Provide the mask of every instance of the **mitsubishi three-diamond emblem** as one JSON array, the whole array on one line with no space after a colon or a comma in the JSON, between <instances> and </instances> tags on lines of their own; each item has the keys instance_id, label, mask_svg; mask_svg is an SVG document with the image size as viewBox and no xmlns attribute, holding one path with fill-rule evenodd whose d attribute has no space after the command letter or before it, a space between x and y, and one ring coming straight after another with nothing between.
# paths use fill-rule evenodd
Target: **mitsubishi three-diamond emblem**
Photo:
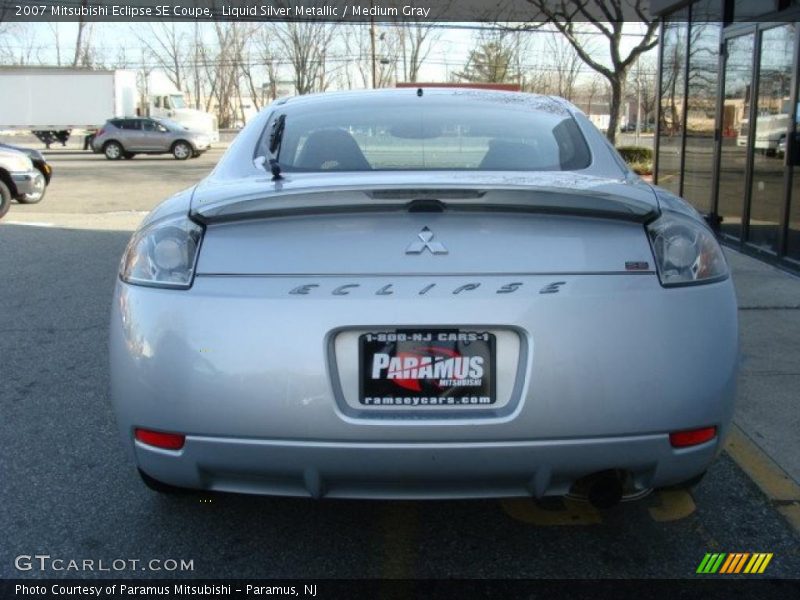
<instances>
[{"instance_id":1,"label":"mitsubishi three-diamond emblem","mask_svg":"<svg viewBox=\"0 0 800 600\"><path fill-rule=\"evenodd\" d=\"M426 248L433 254L448 254L448 251L443 244L437 241L433 241L434 234L428 227L424 227L418 235L419 241L412 242L406 249L406 254L421 254Z\"/></svg>"}]
</instances>

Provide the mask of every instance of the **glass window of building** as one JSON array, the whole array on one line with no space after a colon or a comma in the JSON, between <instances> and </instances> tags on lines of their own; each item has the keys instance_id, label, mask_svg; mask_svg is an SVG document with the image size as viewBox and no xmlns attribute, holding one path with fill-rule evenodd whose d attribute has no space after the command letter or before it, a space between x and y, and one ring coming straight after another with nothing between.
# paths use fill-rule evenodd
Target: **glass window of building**
<instances>
[{"instance_id":1,"label":"glass window of building","mask_svg":"<svg viewBox=\"0 0 800 600\"><path fill-rule=\"evenodd\" d=\"M760 56L759 75L756 97L756 117L753 129L754 153L749 225L746 240L764 251L777 252L778 232L785 201L784 190L784 168L783 151L787 138L792 110L791 103L791 88L794 60L795 23L791 23L763 31Z\"/></svg>"},{"instance_id":2,"label":"glass window of building","mask_svg":"<svg viewBox=\"0 0 800 600\"><path fill-rule=\"evenodd\" d=\"M689 40L688 81L686 107L685 163L682 195L702 213L707 213L711 209L714 154L714 136L719 64L719 47L721 31L721 4L719 0L702 0L692 6Z\"/></svg>"},{"instance_id":3,"label":"glass window of building","mask_svg":"<svg viewBox=\"0 0 800 600\"><path fill-rule=\"evenodd\" d=\"M659 157L656 176L658 185L675 193L680 194L680 174L682 147L682 137L685 96L685 67L687 52L688 30L688 9L683 9L671 16L664 22L661 64L660 99L660 114L658 126Z\"/></svg>"},{"instance_id":4,"label":"glass window of building","mask_svg":"<svg viewBox=\"0 0 800 600\"><path fill-rule=\"evenodd\" d=\"M741 238L747 164L747 149L749 130L749 115L751 96L753 57L755 46L755 34L749 34L727 40L726 47L724 98L722 117L722 135L717 214L723 218L721 229L723 234L734 238L738 241Z\"/></svg>"}]
</instances>

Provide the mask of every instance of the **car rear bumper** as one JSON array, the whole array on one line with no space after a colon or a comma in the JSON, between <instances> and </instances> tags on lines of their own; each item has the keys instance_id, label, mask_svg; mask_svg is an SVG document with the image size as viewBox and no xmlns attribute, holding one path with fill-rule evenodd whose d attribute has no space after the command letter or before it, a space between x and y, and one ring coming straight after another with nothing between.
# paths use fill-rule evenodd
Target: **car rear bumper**
<instances>
[{"instance_id":1,"label":"car rear bumper","mask_svg":"<svg viewBox=\"0 0 800 600\"><path fill-rule=\"evenodd\" d=\"M733 412L738 355L736 302L731 281L665 290L654 275L559 275L560 293L539 294L555 279L547 275L515 275L522 286L511 295L496 292L511 280L505 276L437 277L438 288L420 297L430 277L394 277L393 295L377 294L388 283L380 277L325 278L308 296L289 293L310 280L306 277L197 277L191 290L177 291L118 284L110 325L111 395L121 433L140 467L153 478L179 486L262 493L362 497L461 497L563 494L575 480L606 468L631 471L639 487L662 486L690 479L706 469L727 431ZM424 414L353 406L354 380L347 372L339 335L388 326L483 328L520 336L501 372L514 380L502 410L478 409L469 413L438 409ZM186 446L181 452L157 450L133 441L135 427L186 434ZM672 449L668 433L716 425L719 438L692 449ZM353 280L363 285L344 296L330 292ZM471 279L481 284L468 295L451 293Z\"/></svg>"},{"instance_id":2,"label":"car rear bumper","mask_svg":"<svg viewBox=\"0 0 800 600\"><path fill-rule=\"evenodd\" d=\"M608 469L621 469L630 473L635 489L665 486L683 482L705 471L719 448L719 439L692 448L676 449L671 447L666 434L653 435L588 439L471 443L340 443L301 441L240 439L190 436L181 451L160 450L135 441L136 462L143 471L159 481L188 488L241 493L340 498L423 499L533 496L538 497L566 494L577 479Z\"/></svg>"}]
</instances>

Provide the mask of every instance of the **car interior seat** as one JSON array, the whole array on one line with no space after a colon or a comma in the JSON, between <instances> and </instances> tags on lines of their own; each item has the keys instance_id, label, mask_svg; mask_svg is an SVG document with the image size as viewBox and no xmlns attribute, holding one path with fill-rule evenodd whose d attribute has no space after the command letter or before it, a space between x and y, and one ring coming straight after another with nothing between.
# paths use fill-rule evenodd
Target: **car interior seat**
<instances>
[{"instance_id":1,"label":"car interior seat","mask_svg":"<svg viewBox=\"0 0 800 600\"><path fill-rule=\"evenodd\" d=\"M371 166L366 159L358 144L350 133L343 129L320 129L312 133L307 139L300 152L296 165L300 169L333 171L355 171L370 170Z\"/></svg>"},{"instance_id":2,"label":"car interior seat","mask_svg":"<svg viewBox=\"0 0 800 600\"><path fill-rule=\"evenodd\" d=\"M489 147L478 168L482 170L515 170L524 171L548 168L554 166L546 158L547 153L539 151L536 147L530 144L497 139L489 141Z\"/></svg>"}]
</instances>

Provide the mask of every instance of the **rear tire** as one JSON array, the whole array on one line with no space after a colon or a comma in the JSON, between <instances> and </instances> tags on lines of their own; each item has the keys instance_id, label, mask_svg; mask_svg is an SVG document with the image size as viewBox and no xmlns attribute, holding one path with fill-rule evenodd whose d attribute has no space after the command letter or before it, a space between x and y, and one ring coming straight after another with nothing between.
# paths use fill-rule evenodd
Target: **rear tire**
<instances>
[{"instance_id":1,"label":"rear tire","mask_svg":"<svg viewBox=\"0 0 800 600\"><path fill-rule=\"evenodd\" d=\"M104 145L103 150L105 157L109 160L119 160L124 154L124 150L118 142L110 141Z\"/></svg>"},{"instance_id":2,"label":"rear tire","mask_svg":"<svg viewBox=\"0 0 800 600\"><path fill-rule=\"evenodd\" d=\"M178 141L173 144L172 151L174 158L178 160L185 160L191 157L194 151L189 143L184 141Z\"/></svg>"},{"instance_id":3,"label":"rear tire","mask_svg":"<svg viewBox=\"0 0 800 600\"><path fill-rule=\"evenodd\" d=\"M186 494L192 491L192 490L164 483L148 475L140 469L138 469L139 474L144 484L150 489L161 494L170 495L179 495Z\"/></svg>"},{"instance_id":4,"label":"rear tire","mask_svg":"<svg viewBox=\"0 0 800 600\"><path fill-rule=\"evenodd\" d=\"M0 180L0 219L8 212L12 200L12 196L10 191L6 185Z\"/></svg>"}]
</instances>

